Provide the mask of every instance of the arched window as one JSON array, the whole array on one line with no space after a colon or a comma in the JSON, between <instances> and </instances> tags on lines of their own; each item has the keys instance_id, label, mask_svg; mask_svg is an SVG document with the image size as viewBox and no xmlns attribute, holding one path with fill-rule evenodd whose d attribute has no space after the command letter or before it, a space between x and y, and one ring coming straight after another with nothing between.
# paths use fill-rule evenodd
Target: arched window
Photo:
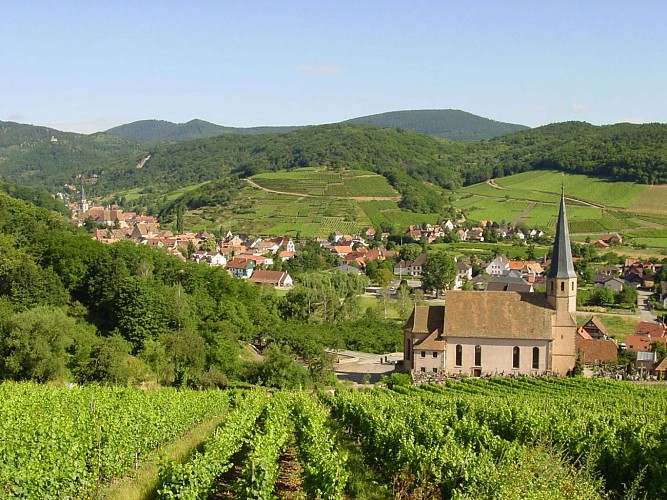
<instances>
[{"instance_id":1,"label":"arched window","mask_svg":"<svg viewBox=\"0 0 667 500\"><path fill-rule=\"evenodd\" d=\"M482 362L482 349L480 345L476 345L475 348L474 362L475 366L481 366Z\"/></svg>"},{"instance_id":2,"label":"arched window","mask_svg":"<svg viewBox=\"0 0 667 500\"><path fill-rule=\"evenodd\" d=\"M520 348L516 345L513 349L513 368L518 369L520 366Z\"/></svg>"},{"instance_id":3,"label":"arched window","mask_svg":"<svg viewBox=\"0 0 667 500\"><path fill-rule=\"evenodd\" d=\"M536 370L539 369L540 359L540 350L538 347L534 347L533 349L532 364L532 368Z\"/></svg>"},{"instance_id":4,"label":"arched window","mask_svg":"<svg viewBox=\"0 0 667 500\"><path fill-rule=\"evenodd\" d=\"M455 365L457 366L461 366L462 364L462 345L456 345L455 354L456 357L455 361Z\"/></svg>"},{"instance_id":5,"label":"arched window","mask_svg":"<svg viewBox=\"0 0 667 500\"><path fill-rule=\"evenodd\" d=\"M564 291L565 286L565 282L561 282L560 285L561 291Z\"/></svg>"}]
</instances>

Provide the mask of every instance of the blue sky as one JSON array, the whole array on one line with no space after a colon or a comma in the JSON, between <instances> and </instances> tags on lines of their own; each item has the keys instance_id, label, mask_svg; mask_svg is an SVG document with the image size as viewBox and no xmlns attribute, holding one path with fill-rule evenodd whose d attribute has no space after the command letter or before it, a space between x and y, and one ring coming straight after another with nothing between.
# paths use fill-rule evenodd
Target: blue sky
<instances>
[{"instance_id":1,"label":"blue sky","mask_svg":"<svg viewBox=\"0 0 667 500\"><path fill-rule=\"evenodd\" d=\"M534 126L569 120L583 120L597 125L621 122L667 122L667 2L660 1L412 1L241 1L54 1L4 0L0 4L0 119L89 133L136 120L153 118L182 122L197 118L228 126L297 125L329 123L360 116L403 109L459 109L492 119Z\"/></svg>"}]
</instances>

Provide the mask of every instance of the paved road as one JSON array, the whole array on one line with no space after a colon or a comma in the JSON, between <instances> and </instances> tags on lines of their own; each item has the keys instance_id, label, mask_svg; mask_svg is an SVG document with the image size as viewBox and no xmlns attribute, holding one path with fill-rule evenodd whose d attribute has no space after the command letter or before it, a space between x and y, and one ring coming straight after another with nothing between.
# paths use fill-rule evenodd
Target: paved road
<instances>
[{"instance_id":1,"label":"paved road","mask_svg":"<svg viewBox=\"0 0 667 500\"><path fill-rule=\"evenodd\" d=\"M642 321L651 322L651 323L655 321L656 317L653 312L649 310L648 305L648 298L653 294L649 291L642 290L638 290L638 308L639 316Z\"/></svg>"},{"instance_id":2,"label":"paved road","mask_svg":"<svg viewBox=\"0 0 667 500\"><path fill-rule=\"evenodd\" d=\"M338 378L342 380L348 380L360 384L366 375L370 376L369 383L376 383L382 376L390 374L395 370L396 366L395 362L403 359L403 353L388 353L383 355L340 350L335 352L340 355L340 361L335 365L334 369ZM383 362L386 356L387 363Z\"/></svg>"}]
</instances>

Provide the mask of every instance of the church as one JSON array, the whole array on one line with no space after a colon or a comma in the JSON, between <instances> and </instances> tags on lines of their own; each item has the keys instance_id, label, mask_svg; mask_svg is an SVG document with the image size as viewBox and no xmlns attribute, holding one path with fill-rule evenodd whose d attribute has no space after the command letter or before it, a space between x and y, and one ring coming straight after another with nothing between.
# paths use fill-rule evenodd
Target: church
<instances>
[{"instance_id":1,"label":"church","mask_svg":"<svg viewBox=\"0 0 667 500\"><path fill-rule=\"evenodd\" d=\"M416 306L404 328L404 354L403 365L406 371L450 375L459 374L473 376L509 374L522 375L552 374L565 375L574 367L576 360L575 336L577 327L575 319L577 290L577 278L573 266L564 196L562 193L551 265L546 280L546 293L494 291L446 291L444 306Z\"/></svg>"}]
</instances>

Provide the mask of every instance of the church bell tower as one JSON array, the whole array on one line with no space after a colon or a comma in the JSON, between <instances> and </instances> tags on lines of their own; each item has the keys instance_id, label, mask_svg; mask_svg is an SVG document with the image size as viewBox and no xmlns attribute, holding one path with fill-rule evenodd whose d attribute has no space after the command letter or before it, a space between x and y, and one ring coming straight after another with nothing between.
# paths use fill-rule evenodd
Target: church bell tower
<instances>
[{"instance_id":1,"label":"church bell tower","mask_svg":"<svg viewBox=\"0 0 667 500\"><path fill-rule=\"evenodd\" d=\"M561 195L560 211L558 218L556 235L552 254L551 265L546 278L547 291L546 296L548 303L555 311L552 317L551 371L564 376L573 369L576 361L576 347L575 343L576 327L575 315L576 311L577 285L577 277L573 266L565 204L564 189Z\"/></svg>"}]
</instances>

